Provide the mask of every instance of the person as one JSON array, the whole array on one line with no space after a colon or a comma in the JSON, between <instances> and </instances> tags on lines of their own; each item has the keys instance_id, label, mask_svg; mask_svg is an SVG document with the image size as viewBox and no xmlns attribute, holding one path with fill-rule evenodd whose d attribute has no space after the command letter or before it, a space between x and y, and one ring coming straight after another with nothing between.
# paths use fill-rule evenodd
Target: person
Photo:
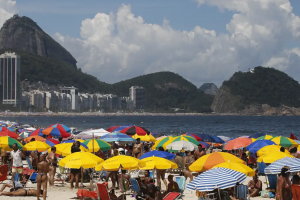
<instances>
[{"instance_id":1,"label":"person","mask_svg":"<svg viewBox=\"0 0 300 200\"><path fill-rule=\"evenodd\" d=\"M148 194L147 194L145 199L143 200L162 200L162 196L160 190L159 192L158 188L156 188L154 184L148 184L147 186L148 190Z\"/></svg>"},{"instance_id":2,"label":"person","mask_svg":"<svg viewBox=\"0 0 300 200\"><path fill-rule=\"evenodd\" d=\"M148 145L145 145L144 148L144 153L146 153L150 152L150 149Z\"/></svg>"},{"instance_id":3,"label":"person","mask_svg":"<svg viewBox=\"0 0 300 200\"><path fill-rule=\"evenodd\" d=\"M182 155L180 155L182 154L178 152L178 154L177 152L174 160L174 161L177 165L179 170L180 170L181 175L183 175L184 167L184 159Z\"/></svg>"},{"instance_id":4,"label":"person","mask_svg":"<svg viewBox=\"0 0 300 200\"><path fill-rule=\"evenodd\" d=\"M79 175L81 171L81 169L76 169L72 168L70 172L71 172L71 174L70 185L72 190L74 187L74 177L75 179L75 188L76 190L79 186ZM81 152L80 147L80 143L81 142L78 141L74 142L71 148L71 153Z\"/></svg>"},{"instance_id":5,"label":"person","mask_svg":"<svg viewBox=\"0 0 300 200\"><path fill-rule=\"evenodd\" d=\"M153 182L152 178L150 176L150 172L151 171L147 170L144 172L144 176L145 176L142 181L143 184L146 185L147 185Z\"/></svg>"},{"instance_id":6,"label":"person","mask_svg":"<svg viewBox=\"0 0 300 200\"><path fill-rule=\"evenodd\" d=\"M133 157L136 158L140 158L142 156L143 146L140 142L140 138L137 138L136 141L138 141L134 144L133 149Z\"/></svg>"},{"instance_id":7,"label":"person","mask_svg":"<svg viewBox=\"0 0 300 200\"><path fill-rule=\"evenodd\" d=\"M205 153L205 152L201 144L199 144L198 147L198 151L195 152L195 160L197 160L206 154Z\"/></svg>"},{"instance_id":8,"label":"person","mask_svg":"<svg viewBox=\"0 0 300 200\"><path fill-rule=\"evenodd\" d=\"M292 179L292 186L291 186L292 188L293 200L300 200L300 177L298 175L294 175Z\"/></svg>"},{"instance_id":9,"label":"person","mask_svg":"<svg viewBox=\"0 0 300 200\"><path fill-rule=\"evenodd\" d=\"M22 177L23 171L23 167L22 158L25 158L25 156L22 151L18 150L18 148L17 143L14 143L13 146L13 151L11 151L11 155L12 171L12 181L16 180L15 179L15 174L18 173L20 178L20 181L22 181L23 175Z\"/></svg>"},{"instance_id":10,"label":"person","mask_svg":"<svg viewBox=\"0 0 300 200\"><path fill-rule=\"evenodd\" d=\"M167 189L164 196L169 193L172 192L180 192L178 184L175 182L174 183L173 176L174 175L169 175L168 178L169 183L167 187Z\"/></svg>"},{"instance_id":11,"label":"person","mask_svg":"<svg viewBox=\"0 0 300 200\"><path fill-rule=\"evenodd\" d=\"M294 148L291 148L289 152L290 152L291 155L297 158L298 156L297 152L297 148L296 147L292 147Z\"/></svg>"},{"instance_id":12,"label":"person","mask_svg":"<svg viewBox=\"0 0 300 200\"><path fill-rule=\"evenodd\" d=\"M190 183L193 179L193 176L191 172L189 170L189 166L195 161L194 158L193 152L189 151L185 152L187 153L187 155L184 159L184 170L183 172L186 179L189 178L190 178Z\"/></svg>"},{"instance_id":13,"label":"person","mask_svg":"<svg viewBox=\"0 0 300 200\"><path fill-rule=\"evenodd\" d=\"M253 177L253 180L250 180L248 184L249 192L250 190L249 194L250 192L250 197L255 197L260 195L260 191L262 191L262 183L258 178L257 174L256 173Z\"/></svg>"},{"instance_id":14,"label":"person","mask_svg":"<svg viewBox=\"0 0 300 200\"><path fill-rule=\"evenodd\" d=\"M22 182L17 181L13 181L13 184L3 184L2 189L1 187L0 193L4 191L6 187L7 189L7 187L12 189L10 190L13 191L14 191L20 188L23 188L27 182L29 178L29 175L25 175L24 173L23 177Z\"/></svg>"},{"instance_id":15,"label":"person","mask_svg":"<svg viewBox=\"0 0 300 200\"><path fill-rule=\"evenodd\" d=\"M246 153L244 152L243 151L241 158L245 163L243 164L248 165L248 158Z\"/></svg>"},{"instance_id":16,"label":"person","mask_svg":"<svg viewBox=\"0 0 300 200\"><path fill-rule=\"evenodd\" d=\"M283 147L281 147L280 150L281 152L285 152L285 148Z\"/></svg>"},{"instance_id":17,"label":"person","mask_svg":"<svg viewBox=\"0 0 300 200\"><path fill-rule=\"evenodd\" d=\"M166 187L167 187L167 182L165 178L165 176L166 170L156 169L157 177L157 181L159 189L161 190L161 180L163 181ZM164 151L164 148L163 147L159 147L158 151L159 150L160 151Z\"/></svg>"},{"instance_id":18,"label":"person","mask_svg":"<svg viewBox=\"0 0 300 200\"><path fill-rule=\"evenodd\" d=\"M38 190L32 189L27 190L22 188L20 188L14 191L8 192L2 192L1 191L0 196L37 196L39 200L40 195L41 196L43 196L44 193L43 190L42 190L38 192Z\"/></svg>"},{"instance_id":19,"label":"person","mask_svg":"<svg viewBox=\"0 0 300 200\"><path fill-rule=\"evenodd\" d=\"M48 178L47 174L49 171L49 164L46 160L46 156L45 155L41 155L40 158L40 162L38 164L37 171L38 169L37 182L37 199L39 200L41 188L43 185L43 199L46 200L47 190L47 186Z\"/></svg>"},{"instance_id":20,"label":"person","mask_svg":"<svg viewBox=\"0 0 300 200\"><path fill-rule=\"evenodd\" d=\"M290 172L288 167L283 167L281 170L281 174L278 178L277 181L276 190L276 194L275 199L278 200L292 200L292 192L291 183L289 179Z\"/></svg>"},{"instance_id":21,"label":"person","mask_svg":"<svg viewBox=\"0 0 300 200\"><path fill-rule=\"evenodd\" d=\"M49 163L49 186L54 186L54 177L56 173L56 170L58 166L57 161L58 163L56 155L55 157L56 148L54 145L51 149L51 152L48 154L47 159Z\"/></svg>"}]
</instances>

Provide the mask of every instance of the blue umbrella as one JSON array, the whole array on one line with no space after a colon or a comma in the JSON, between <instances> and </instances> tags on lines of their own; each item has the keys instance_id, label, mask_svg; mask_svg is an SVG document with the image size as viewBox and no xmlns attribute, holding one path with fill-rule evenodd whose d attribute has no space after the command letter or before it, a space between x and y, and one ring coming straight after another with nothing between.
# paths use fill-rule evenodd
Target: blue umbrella
<instances>
[{"instance_id":1,"label":"blue umbrella","mask_svg":"<svg viewBox=\"0 0 300 200\"><path fill-rule=\"evenodd\" d=\"M116 132L112 132L114 133L110 133L105 135L99 138L107 142L121 142L119 141L126 142L135 142L136 140L125 134Z\"/></svg>"},{"instance_id":2,"label":"blue umbrella","mask_svg":"<svg viewBox=\"0 0 300 200\"><path fill-rule=\"evenodd\" d=\"M77 141L75 140L68 140L61 142L62 143L73 143ZM86 149L90 149L86 146L88 145L84 145L86 144L80 142L80 145L86 148Z\"/></svg>"},{"instance_id":3,"label":"blue umbrella","mask_svg":"<svg viewBox=\"0 0 300 200\"><path fill-rule=\"evenodd\" d=\"M53 147L55 144L52 142L48 140L45 140L46 145L47 144L51 147Z\"/></svg>"},{"instance_id":4,"label":"blue umbrella","mask_svg":"<svg viewBox=\"0 0 300 200\"><path fill-rule=\"evenodd\" d=\"M258 140L254 142L249 145L248 145L246 149L252 153L256 153L259 150L265 146L271 145L275 145L275 142L268 140Z\"/></svg>"},{"instance_id":5,"label":"blue umbrella","mask_svg":"<svg viewBox=\"0 0 300 200\"><path fill-rule=\"evenodd\" d=\"M264 169L265 174L279 174L281 173L281 169L285 166L287 166L291 169L288 171L292 172L296 172L300 171L300 159L296 158L289 157L285 157L285 158L280 159L274 162L268 166Z\"/></svg>"},{"instance_id":6,"label":"blue umbrella","mask_svg":"<svg viewBox=\"0 0 300 200\"><path fill-rule=\"evenodd\" d=\"M127 125L123 126L119 126L118 128L114 129L113 133L114 132L118 132L124 129L132 126L133 125Z\"/></svg>"},{"instance_id":7,"label":"blue umbrella","mask_svg":"<svg viewBox=\"0 0 300 200\"><path fill-rule=\"evenodd\" d=\"M251 138L255 138L256 139L262 136L263 136L267 135L263 133L255 133L257 134L253 134L248 137Z\"/></svg>"},{"instance_id":8,"label":"blue umbrella","mask_svg":"<svg viewBox=\"0 0 300 200\"><path fill-rule=\"evenodd\" d=\"M208 143L200 141L199 143L206 148L208 148L210 145Z\"/></svg>"},{"instance_id":9,"label":"blue umbrella","mask_svg":"<svg viewBox=\"0 0 300 200\"><path fill-rule=\"evenodd\" d=\"M214 138L207 134L194 134L201 138L203 142L215 142L215 139Z\"/></svg>"},{"instance_id":10,"label":"blue umbrella","mask_svg":"<svg viewBox=\"0 0 300 200\"><path fill-rule=\"evenodd\" d=\"M210 135L215 141L215 143L224 143L225 141L218 137L219 136Z\"/></svg>"},{"instance_id":11,"label":"blue umbrella","mask_svg":"<svg viewBox=\"0 0 300 200\"><path fill-rule=\"evenodd\" d=\"M175 158L175 154L170 153L162 151L158 151L154 150L155 151L151 151L146 153L139 158L140 160L145 158L154 156L164 158L170 160L176 159Z\"/></svg>"},{"instance_id":12,"label":"blue umbrella","mask_svg":"<svg viewBox=\"0 0 300 200\"><path fill-rule=\"evenodd\" d=\"M213 168L201 174L194 179L194 180L187 184L187 189L191 190L195 190L196 189L199 191L203 192L208 191L212 191L217 188L224 189L229 188L235 186L237 182L240 183L244 182L246 178L246 175L237 171L225 168Z\"/></svg>"}]
</instances>

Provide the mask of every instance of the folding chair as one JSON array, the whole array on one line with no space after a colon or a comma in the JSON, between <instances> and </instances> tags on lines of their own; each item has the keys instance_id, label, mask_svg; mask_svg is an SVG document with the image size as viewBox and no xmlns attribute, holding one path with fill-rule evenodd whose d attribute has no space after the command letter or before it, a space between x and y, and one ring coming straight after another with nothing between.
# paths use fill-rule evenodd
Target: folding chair
<instances>
[{"instance_id":1,"label":"folding chair","mask_svg":"<svg viewBox=\"0 0 300 200\"><path fill-rule=\"evenodd\" d=\"M135 194L137 195L141 195L142 193L140 189L139 185L136 179L130 179L132 186L132 188Z\"/></svg>"},{"instance_id":2,"label":"folding chair","mask_svg":"<svg viewBox=\"0 0 300 200\"><path fill-rule=\"evenodd\" d=\"M164 200L174 200L180 198L181 194L182 193L171 192L167 194L163 199Z\"/></svg>"},{"instance_id":3,"label":"folding chair","mask_svg":"<svg viewBox=\"0 0 300 200\"><path fill-rule=\"evenodd\" d=\"M107 188L105 184L97 183L97 185L98 199L100 200L101 197L101 200L110 200L109 194L108 193Z\"/></svg>"},{"instance_id":4,"label":"folding chair","mask_svg":"<svg viewBox=\"0 0 300 200\"><path fill-rule=\"evenodd\" d=\"M248 191L248 186L246 185L238 185L236 186L235 187L235 191L236 189L235 193L238 199L240 200L244 198L245 199L247 199Z\"/></svg>"},{"instance_id":5,"label":"folding chair","mask_svg":"<svg viewBox=\"0 0 300 200\"><path fill-rule=\"evenodd\" d=\"M183 176L179 176L181 177L176 177L175 180L179 187L179 188L181 195L184 191L186 186L186 178Z\"/></svg>"},{"instance_id":6,"label":"folding chair","mask_svg":"<svg viewBox=\"0 0 300 200\"><path fill-rule=\"evenodd\" d=\"M6 163L4 166L3 164L0 168L0 183L1 183L6 180L7 180L8 170L8 166Z\"/></svg>"}]
</instances>

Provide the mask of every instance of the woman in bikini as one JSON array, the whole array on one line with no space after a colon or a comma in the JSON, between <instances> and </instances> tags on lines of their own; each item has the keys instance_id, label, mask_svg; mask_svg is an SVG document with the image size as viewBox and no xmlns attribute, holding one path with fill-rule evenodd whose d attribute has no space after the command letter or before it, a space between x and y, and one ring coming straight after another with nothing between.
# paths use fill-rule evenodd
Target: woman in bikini
<instances>
[{"instance_id":1,"label":"woman in bikini","mask_svg":"<svg viewBox=\"0 0 300 200\"><path fill-rule=\"evenodd\" d=\"M38 190L32 189L26 190L22 188L16 190L15 191L7 192L2 192L1 191L0 196L39 196L37 195L42 196L43 194L43 190L42 190L38 192Z\"/></svg>"},{"instance_id":2,"label":"woman in bikini","mask_svg":"<svg viewBox=\"0 0 300 200\"><path fill-rule=\"evenodd\" d=\"M260 195L260 191L262 191L262 182L259 180L257 175L256 174L253 176L253 180L249 181L248 186L250 193L250 197L255 197Z\"/></svg>"},{"instance_id":3,"label":"woman in bikini","mask_svg":"<svg viewBox=\"0 0 300 200\"><path fill-rule=\"evenodd\" d=\"M46 200L47 190L47 184L48 178L47 174L49 171L49 164L46 160L46 159L45 155L41 155L40 158L40 164L39 162L37 167L38 167L37 184L37 199L39 200L41 188L43 185L43 199Z\"/></svg>"},{"instance_id":4,"label":"woman in bikini","mask_svg":"<svg viewBox=\"0 0 300 200\"><path fill-rule=\"evenodd\" d=\"M142 152L143 146L140 142L140 138L135 139L138 141L134 144L133 149L133 157L136 158L140 158L142 156Z\"/></svg>"},{"instance_id":5,"label":"woman in bikini","mask_svg":"<svg viewBox=\"0 0 300 200\"><path fill-rule=\"evenodd\" d=\"M56 149L57 148L53 146L51 149L51 152L48 154L47 159L49 163L49 186L54 186L54 177L56 173L56 168L58 167L57 162L57 157L55 155Z\"/></svg>"},{"instance_id":6,"label":"woman in bikini","mask_svg":"<svg viewBox=\"0 0 300 200\"><path fill-rule=\"evenodd\" d=\"M290 172L288 167L283 167L281 171L281 176L277 178L276 194L275 199L278 200L292 200L293 196L292 195L292 189L291 182L289 179Z\"/></svg>"}]
</instances>

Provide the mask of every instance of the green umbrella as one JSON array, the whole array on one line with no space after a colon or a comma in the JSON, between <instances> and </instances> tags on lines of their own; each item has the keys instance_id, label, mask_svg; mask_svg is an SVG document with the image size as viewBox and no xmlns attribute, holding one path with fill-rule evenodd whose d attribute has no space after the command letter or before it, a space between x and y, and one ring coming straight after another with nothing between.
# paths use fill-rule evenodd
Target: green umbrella
<instances>
[{"instance_id":1,"label":"green umbrella","mask_svg":"<svg viewBox=\"0 0 300 200\"><path fill-rule=\"evenodd\" d=\"M14 139L8 136L2 136L4 137L0 137L0 148L5 150L7 151L11 151L12 149L13 144L15 144L16 142L18 149L22 149L23 147L21 143Z\"/></svg>"},{"instance_id":2,"label":"green umbrella","mask_svg":"<svg viewBox=\"0 0 300 200\"><path fill-rule=\"evenodd\" d=\"M163 144L164 149L166 149L167 145L172 144L170 143L183 140L193 143L198 146L200 144L197 140L192 137L188 136L179 136L175 137Z\"/></svg>"},{"instance_id":3,"label":"green umbrella","mask_svg":"<svg viewBox=\"0 0 300 200\"><path fill-rule=\"evenodd\" d=\"M298 145L295 141L289 138L281 136L277 137L276 137L271 140L272 141L276 143L276 144L281 146L284 147L293 147L291 146L297 147Z\"/></svg>"},{"instance_id":4,"label":"green umbrella","mask_svg":"<svg viewBox=\"0 0 300 200\"><path fill-rule=\"evenodd\" d=\"M256 139L258 140L271 140L276 136L270 135L267 135L263 136L260 137Z\"/></svg>"},{"instance_id":5,"label":"green umbrella","mask_svg":"<svg viewBox=\"0 0 300 200\"><path fill-rule=\"evenodd\" d=\"M154 146L152 148L153 150L158 149L160 148L158 147L163 147L164 144L168 141L174 137L170 136L167 136L169 137L164 138L161 140L156 142Z\"/></svg>"},{"instance_id":6,"label":"green umbrella","mask_svg":"<svg viewBox=\"0 0 300 200\"><path fill-rule=\"evenodd\" d=\"M88 146L89 151L92 152L96 152L100 150L104 151L108 151L111 147L111 145L103 140L99 139L90 139L82 143L85 144L87 146Z\"/></svg>"}]
</instances>

